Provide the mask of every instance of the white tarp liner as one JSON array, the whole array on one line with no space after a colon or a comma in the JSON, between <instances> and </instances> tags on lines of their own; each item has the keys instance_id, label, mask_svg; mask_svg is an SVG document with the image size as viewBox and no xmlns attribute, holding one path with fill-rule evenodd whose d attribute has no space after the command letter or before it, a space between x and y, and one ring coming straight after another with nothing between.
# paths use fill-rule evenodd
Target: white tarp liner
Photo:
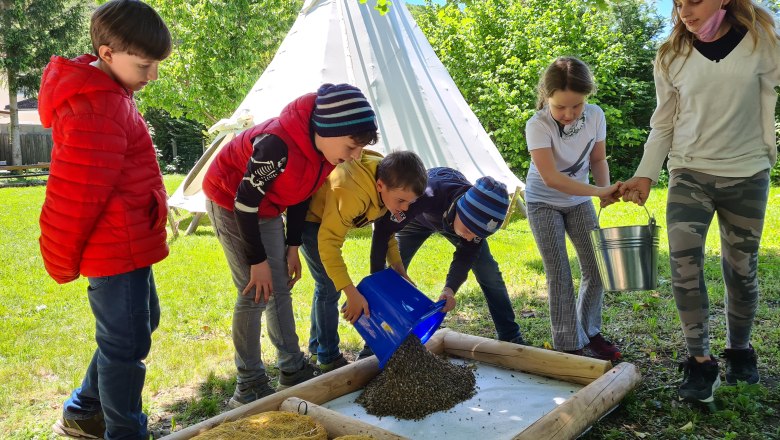
<instances>
[{"instance_id":1,"label":"white tarp liner","mask_svg":"<svg viewBox=\"0 0 780 440\"><path fill-rule=\"evenodd\" d=\"M382 428L412 439L435 438L452 440L511 439L544 415L567 400L585 386L501 368L479 362L451 359L452 363L474 365L478 393L467 401L460 403L450 410L432 414L419 421L401 420L394 417L378 417L367 414L364 408L353 402L363 390L348 394L321 405L342 414Z\"/></svg>"},{"instance_id":2,"label":"white tarp liner","mask_svg":"<svg viewBox=\"0 0 780 440\"><path fill-rule=\"evenodd\" d=\"M371 148L383 153L398 150L412 150L420 155L426 167L447 166L460 170L473 182L481 176L489 175L505 183L511 193L525 185L511 171L409 13L403 1L394 1L388 14L381 16L374 8L376 0L362 4L357 0L307 0L293 26L272 61L229 120L220 121L213 129L219 131L219 126L234 125L239 118L251 116L255 124L277 115L286 104L302 94L315 91L323 83L349 83L357 86L365 93L378 115L380 142ZM198 188L180 188L169 201L170 205L198 212L205 211L204 199ZM207 167L196 167L190 173L205 172ZM199 180L188 178L184 183Z\"/></svg>"}]
</instances>

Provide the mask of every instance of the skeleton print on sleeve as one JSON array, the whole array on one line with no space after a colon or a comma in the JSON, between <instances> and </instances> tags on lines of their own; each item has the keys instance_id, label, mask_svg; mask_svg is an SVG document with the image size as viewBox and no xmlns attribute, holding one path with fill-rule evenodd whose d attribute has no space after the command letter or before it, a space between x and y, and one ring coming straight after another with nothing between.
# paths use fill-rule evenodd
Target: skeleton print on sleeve
<instances>
[{"instance_id":1,"label":"skeleton print on sleeve","mask_svg":"<svg viewBox=\"0 0 780 440\"><path fill-rule=\"evenodd\" d=\"M257 264L265 261L266 255L262 242L258 222L258 212L260 204L273 180L283 172L287 162L287 146L279 137L268 134L261 134L253 140L253 152L248 162L246 171L239 185L234 204L234 211L247 256L250 264Z\"/></svg>"}]
</instances>

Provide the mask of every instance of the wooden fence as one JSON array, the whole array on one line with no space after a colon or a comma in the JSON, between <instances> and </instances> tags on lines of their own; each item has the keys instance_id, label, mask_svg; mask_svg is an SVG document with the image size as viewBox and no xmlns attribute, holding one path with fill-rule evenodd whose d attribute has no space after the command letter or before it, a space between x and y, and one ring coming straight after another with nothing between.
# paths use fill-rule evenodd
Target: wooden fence
<instances>
[{"instance_id":1,"label":"wooden fence","mask_svg":"<svg viewBox=\"0 0 780 440\"><path fill-rule=\"evenodd\" d=\"M21 133L22 164L36 164L42 162L51 162L52 140L50 133ZM9 132L0 132L0 162L5 161L6 164L12 164L12 148Z\"/></svg>"}]
</instances>

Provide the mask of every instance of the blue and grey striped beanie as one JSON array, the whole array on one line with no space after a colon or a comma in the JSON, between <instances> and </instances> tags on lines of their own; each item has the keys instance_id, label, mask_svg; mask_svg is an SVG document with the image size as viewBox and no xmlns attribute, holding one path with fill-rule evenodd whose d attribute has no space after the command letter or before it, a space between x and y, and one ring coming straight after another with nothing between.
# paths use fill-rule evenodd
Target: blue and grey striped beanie
<instances>
[{"instance_id":1,"label":"blue and grey striped beanie","mask_svg":"<svg viewBox=\"0 0 780 440\"><path fill-rule=\"evenodd\" d=\"M494 233L504 221L508 210L510 200L505 185L488 176L479 178L474 186L467 191L457 202L456 211L465 226L478 237L485 238Z\"/></svg>"},{"instance_id":2,"label":"blue and grey striped beanie","mask_svg":"<svg viewBox=\"0 0 780 440\"><path fill-rule=\"evenodd\" d=\"M359 133L368 132L377 130L376 116L365 96L358 88L347 84L324 84L318 90L313 115L314 129L317 134L323 137L332 137L347 136Z\"/></svg>"}]
</instances>

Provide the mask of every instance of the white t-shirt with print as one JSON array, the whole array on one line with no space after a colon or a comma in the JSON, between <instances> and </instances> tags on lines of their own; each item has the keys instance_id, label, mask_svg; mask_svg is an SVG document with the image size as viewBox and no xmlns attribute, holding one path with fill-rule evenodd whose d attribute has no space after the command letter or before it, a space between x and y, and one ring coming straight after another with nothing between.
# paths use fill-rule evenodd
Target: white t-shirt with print
<instances>
[{"instance_id":1,"label":"white t-shirt with print","mask_svg":"<svg viewBox=\"0 0 780 440\"><path fill-rule=\"evenodd\" d=\"M581 117L561 130L547 106L535 113L526 125L526 139L529 151L544 148L551 148L556 168L571 178L583 183L589 183L590 155L596 143L606 139L606 120L601 108L593 104L586 104ZM525 198L526 202L540 202L561 207L574 206L591 200L590 196L573 196L549 187L545 184L532 160L526 180Z\"/></svg>"}]
</instances>

